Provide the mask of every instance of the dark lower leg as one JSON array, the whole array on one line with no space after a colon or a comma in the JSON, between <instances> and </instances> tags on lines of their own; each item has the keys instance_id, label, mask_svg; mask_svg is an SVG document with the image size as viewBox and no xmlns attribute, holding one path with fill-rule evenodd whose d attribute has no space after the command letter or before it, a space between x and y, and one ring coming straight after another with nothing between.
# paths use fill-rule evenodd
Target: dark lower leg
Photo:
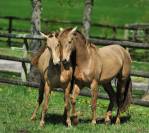
<instances>
[{"instance_id":1,"label":"dark lower leg","mask_svg":"<svg viewBox=\"0 0 149 133\"><path fill-rule=\"evenodd\" d=\"M124 94L126 81L125 79L120 78L118 79L117 92L117 102L118 108L116 118L116 124L119 124L120 123L120 119L121 107L123 103L124 98Z\"/></svg>"},{"instance_id":2,"label":"dark lower leg","mask_svg":"<svg viewBox=\"0 0 149 133\"><path fill-rule=\"evenodd\" d=\"M111 84L112 83L108 83L104 85L103 86L105 90L108 94L110 101L109 105L108 106L107 112L105 116L105 123L107 123L107 124L111 122L112 114L112 110L114 106L114 105L116 102L116 94Z\"/></svg>"}]
</instances>

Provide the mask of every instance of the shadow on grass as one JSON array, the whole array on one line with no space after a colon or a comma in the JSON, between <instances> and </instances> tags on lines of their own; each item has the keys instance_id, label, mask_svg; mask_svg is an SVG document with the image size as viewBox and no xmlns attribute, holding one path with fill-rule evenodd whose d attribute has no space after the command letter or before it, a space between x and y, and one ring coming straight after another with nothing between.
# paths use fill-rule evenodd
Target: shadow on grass
<instances>
[{"instance_id":1,"label":"shadow on grass","mask_svg":"<svg viewBox=\"0 0 149 133\"><path fill-rule=\"evenodd\" d=\"M47 114L45 119L45 123L49 124L48 123L55 125L56 124L62 124L67 125L65 123L65 119L63 115L57 114ZM120 118L121 120L121 124L127 123L130 119L131 117L129 114L128 116L124 116ZM91 123L91 119L79 119L79 123L77 124L82 123ZM106 124L104 122L104 118L98 118L97 120L97 124ZM116 118L117 117L113 117L111 121L111 124L115 124Z\"/></svg>"},{"instance_id":2,"label":"shadow on grass","mask_svg":"<svg viewBox=\"0 0 149 133\"><path fill-rule=\"evenodd\" d=\"M130 120L131 116L129 114L128 116L124 116L120 118L121 122L120 124L122 124L126 123ZM98 123L96 124L105 124L104 119L105 118L97 118L96 122ZM91 123L91 119L80 119L79 122L84 123ZM116 118L117 117L113 117L111 121L111 124L115 124Z\"/></svg>"},{"instance_id":3,"label":"shadow on grass","mask_svg":"<svg viewBox=\"0 0 149 133\"><path fill-rule=\"evenodd\" d=\"M48 123L56 125L54 124L64 124L64 116L59 114L48 114L50 113L46 114L45 123L49 124Z\"/></svg>"}]
</instances>

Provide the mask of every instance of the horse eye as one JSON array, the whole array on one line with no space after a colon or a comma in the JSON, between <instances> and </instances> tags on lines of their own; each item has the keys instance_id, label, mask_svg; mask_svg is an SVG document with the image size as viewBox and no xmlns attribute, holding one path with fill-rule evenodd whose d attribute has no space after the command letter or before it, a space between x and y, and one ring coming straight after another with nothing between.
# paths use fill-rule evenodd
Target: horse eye
<instances>
[{"instance_id":1,"label":"horse eye","mask_svg":"<svg viewBox=\"0 0 149 133\"><path fill-rule=\"evenodd\" d=\"M59 45L55 46L59 48L60 46L60 44L57 44Z\"/></svg>"}]
</instances>

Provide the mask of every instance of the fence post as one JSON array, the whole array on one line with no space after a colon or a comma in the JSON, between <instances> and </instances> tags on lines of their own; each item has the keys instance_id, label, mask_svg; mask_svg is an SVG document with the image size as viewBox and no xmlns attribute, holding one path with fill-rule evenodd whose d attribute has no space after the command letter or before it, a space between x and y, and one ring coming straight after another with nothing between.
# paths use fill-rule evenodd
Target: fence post
<instances>
[{"instance_id":1,"label":"fence post","mask_svg":"<svg viewBox=\"0 0 149 133\"><path fill-rule=\"evenodd\" d=\"M21 77L22 81L27 81L27 76L29 72L30 67L30 63L21 62L22 64ZM27 58L28 52L26 52L30 49L29 48L28 44L27 39L24 39L23 49L24 53L23 58Z\"/></svg>"},{"instance_id":2,"label":"fence post","mask_svg":"<svg viewBox=\"0 0 149 133\"><path fill-rule=\"evenodd\" d=\"M113 34L112 38L115 39L116 39L116 35L117 31L116 27L114 27L112 28Z\"/></svg>"},{"instance_id":3,"label":"fence post","mask_svg":"<svg viewBox=\"0 0 149 133\"><path fill-rule=\"evenodd\" d=\"M130 30L126 29L124 31L124 40L129 40L129 31ZM125 24L125 27L128 27L128 24Z\"/></svg>"},{"instance_id":4,"label":"fence post","mask_svg":"<svg viewBox=\"0 0 149 133\"><path fill-rule=\"evenodd\" d=\"M83 19L83 29L84 35L87 37L85 38L89 38L89 34L91 22L91 13L94 1L95 0L85 0L85 5Z\"/></svg>"},{"instance_id":5,"label":"fence post","mask_svg":"<svg viewBox=\"0 0 149 133\"><path fill-rule=\"evenodd\" d=\"M32 8L32 17L31 21L32 25L31 30L32 35L40 35L41 25L40 26L41 20L40 22L41 12L41 0L31 0ZM39 73L36 68L32 65L31 66L29 76L29 80L32 81L40 81L40 77ZM41 44L41 40L32 40L30 46L30 50L34 53L36 53L39 48L40 48Z\"/></svg>"},{"instance_id":6,"label":"fence post","mask_svg":"<svg viewBox=\"0 0 149 133\"><path fill-rule=\"evenodd\" d=\"M12 32L12 22L13 18L12 17L8 17L9 21L9 23L8 27L9 25L8 29L8 33L11 34ZM8 42L7 40L8 43L8 46L11 47L11 38L8 38Z\"/></svg>"}]
</instances>

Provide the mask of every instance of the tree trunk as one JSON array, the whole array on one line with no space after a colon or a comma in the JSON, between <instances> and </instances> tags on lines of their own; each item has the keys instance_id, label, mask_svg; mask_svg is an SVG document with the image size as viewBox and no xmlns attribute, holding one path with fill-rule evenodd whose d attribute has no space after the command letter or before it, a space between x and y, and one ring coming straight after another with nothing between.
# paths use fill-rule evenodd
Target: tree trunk
<instances>
[{"instance_id":1,"label":"tree trunk","mask_svg":"<svg viewBox=\"0 0 149 133\"><path fill-rule=\"evenodd\" d=\"M40 35L41 27L40 23L41 13L41 0L31 0L32 6L32 15L31 22L32 26L31 27L31 31L32 35ZM39 73L35 67L31 65L29 77L29 80L32 81L39 82L40 78L40 77ZM33 53L33 54L37 52L37 51L40 47L41 45L41 41L39 40L32 40L30 45L30 49Z\"/></svg>"},{"instance_id":2,"label":"tree trunk","mask_svg":"<svg viewBox=\"0 0 149 133\"><path fill-rule=\"evenodd\" d=\"M91 14L94 1L95 0L85 0L84 14L83 17L83 30L84 34L88 40L89 37L89 34L91 22Z\"/></svg>"}]
</instances>

